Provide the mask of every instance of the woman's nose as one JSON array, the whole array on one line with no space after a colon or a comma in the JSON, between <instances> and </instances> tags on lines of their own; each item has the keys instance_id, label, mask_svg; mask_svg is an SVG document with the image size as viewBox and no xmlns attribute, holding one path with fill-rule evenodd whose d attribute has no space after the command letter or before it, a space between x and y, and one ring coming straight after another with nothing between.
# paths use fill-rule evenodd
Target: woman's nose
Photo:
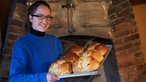
<instances>
[{"instance_id":1,"label":"woman's nose","mask_svg":"<svg viewBox=\"0 0 146 82\"><path fill-rule=\"evenodd\" d=\"M47 23L49 21L45 18L41 21L43 21L43 23Z\"/></svg>"}]
</instances>

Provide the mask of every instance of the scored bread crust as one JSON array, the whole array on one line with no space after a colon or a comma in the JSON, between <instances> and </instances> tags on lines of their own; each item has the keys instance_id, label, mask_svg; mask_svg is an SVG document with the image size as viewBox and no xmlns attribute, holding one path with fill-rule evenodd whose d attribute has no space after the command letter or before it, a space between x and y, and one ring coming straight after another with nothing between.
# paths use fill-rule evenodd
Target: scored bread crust
<instances>
[{"instance_id":1,"label":"scored bread crust","mask_svg":"<svg viewBox=\"0 0 146 82\"><path fill-rule=\"evenodd\" d=\"M53 62L49 68L48 72L51 73L58 75L61 75L68 74L72 73L72 70L71 63L67 62L64 60L55 60L57 61Z\"/></svg>"},{"instance_id":2,"label":"scored bread crust","mask_svg":"<svg viewBox=\"0 0 146 82\"><path fill-rule=\"evenodd\" d=\"M104 58L102 54L99 52L95 50L94 50L91 55L92 57L96 59L100 64Z\"/></svg>"},{"instance_id":3,"label":"scored bread crust","mask_svg":"<svg viewBox=\"0 0 146 82\"><path fill-rule=\"evenodd\" d=\"M76 55L80 57L84 49L84 48L78 45L73 45L75 46L71 46L67 51L68 52L72 52L76 54Z\"/></svg>"},{"instance_id":4,"label":"scored bread crust","mask_svg":"<svg viewBox=\"0 0 146 82\"><path fill-rule=\"evenodd\" d=\"M90 72L96 70L98 67L99 69L99 64L97 60L90 56L88 57L81 57L76 61L75 62L73 65L73 73L77 73L86 72Z\"/></svg>"},{"instance_id":5,"label":"scored bread crust","mask_svg":"<svg viewBox=\"0 0 146 82\"><path fill-rule=\"evenodd\" d=\"M89 50L83 53L83 57L89 57L90 56L97 60L100 64L104 58L103 56L99 51L95 50Z\"/></svg>"},{"instance_id":6,"label":"scored bread crust","mask_svg":"<svg viewBox=\"0 0 146 82\"><path fill-rule=\"evenodd\" d=\"M104 44L100 44L101 45L97 45L95 48L95 50L99 51L101 54L101 55L105 56L108 50L108 49Z\"/></svg>"},{"instance_id":7,"label":"scored bread crust","mask_svg":"<svg viewBox=\"0 0 146 82\"><path fill-rule=\"evenodd\" d=\"M82 59L82 70L80 71L85 72L89 72L97 70L99 68L99 64L98 61L91 56L83 58Z\"/></svg>"},{"instance_id":8,"label":"scored bread crust","mask_svg":"<svg viewBox=\"0 0 146 82\"><path fill-rule=\"evenodd\" d=\"M71 63L72 64L79 58L75 53L71 52L66 52L68 53L63 54L61 58L59 59L62 59L66 61Z\"/></svg>"},{"instance_id":9,"label":"scored bread crust","mask_svg":"<svg viewBox=\"0 0 146 82\"><path fill-rule=\"evenodd\" d=\"M92 50L95 49L96 46L101 44L97 42L93 42L89 44L87 48L87 52L88 50Z\"/></svg>"},{"instance_id":10,"label":"scored bread crust","mask_svg":"<svg viewBox=\"0 0 146 82\"><path fill-rule=\"evenodd\" d=\"M72 66L73 73L81 73L82 67L82 58L81 57L73 63Z\"/></svg>"}]
</instances>

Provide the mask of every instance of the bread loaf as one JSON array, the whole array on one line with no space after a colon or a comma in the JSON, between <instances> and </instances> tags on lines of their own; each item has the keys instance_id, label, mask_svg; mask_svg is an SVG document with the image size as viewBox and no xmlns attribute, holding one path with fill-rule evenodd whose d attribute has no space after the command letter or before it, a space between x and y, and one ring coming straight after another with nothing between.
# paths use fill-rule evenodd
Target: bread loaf
<instances>
[{"instance_id":1,"label":"bread loaf","mask_svg":"<svg viewBox=\"0 0 146 82\"><path fill-rule=\"evenodd\" d=\"M68 52L72 52L76 54L76 55L80 57L80 56L82 53L84 49L84 48L78 45L75 45L71 47L66 51Z\"/></svg>"},{"instance_id":2,"label":"bread loaf","mask_svg":"<svg viewBox=\"0 0 146 82\"><path fill-rule=\"evenodd\" d=\"M66 61L71 63L72 65L77 59L78 61L79 55L78 57L75 53L71 52L68 52L64 54L63 55L60 59L62 59Z\"/></svg>"},{"instance_id":3,"label":"bread loaf","mask_svg":"<svg viewBox=\"0 0 146 82\"><path fill-rule=\"evenodd\" d=\"M108 49L104 44L99 44L101 45L97 45L95 48L95 50L96 50L102 54L100 55L104 55L103 56L107 53Z\"/></svg>"},{"instance_id":4,"label":"bread loaf","mask_svg":"<svg viewBox=\"0 0 146 82\"><path fill-rule=\"evenodd\" d=\"M89 50L83 53L83 57L89 57L90 56L97 60L100 64L104 58L102 54L98 51L93 49L94 50Z\"/></svg>"},{"instance_id":5,"label":"bread loaf","mask_svg":"<svg viewBox=\"0 0 146 82\"><path fill-rule=\"evenodd\" d=\"M76 61L75 62L74 64L73 62L73 73L79 73L86 72L90 72L96 70L99 66L98 60L97 62L96 59L92 58L94 57L88 56L90 57L81 57Z\"/></svg>"},{"instance_id":6,"label":"bread loaf","mask_svg":"<svg viewBox=\"0 0 146 82\"><path fill-rule=\"evenodd\" d=\"M106 52L107 54L108 49L105 45L97 42L94 42L90 43L85 51L84 52L84 48L78 45L75 45L69 48L59 59L60 60L57 60L50 65L52 66L50 66L48 71L51 73L58 74L56 75L61 75L73 73L76 73L89 72L97 70L99 68L100 64L103 60L105 56Z\"/></svg>"},{"instance_id":7,"label":"bread loaf","mask_svg":"<svg viewBox=\"0 0 146 82\"><path fill-rule=\"evenodd\" d=\"M93 42L89 44L87 48L87 52L88 50L92 50L95 49L96 46L101 44L97 42Z\"/></svg>"},{"instance_id":8,"label":"bread loaf","mask_svg":"<svg viewBox=\"0 0 146 82\"><path fill-rule=\"evenodd\" d=\"M52 63L48 70L49 73L52 73L57 75L61 75L68 74L72 73L72 68L70 63L65 61L66 60L56 60L56 61Z\"/></svg>"}]
</instances>

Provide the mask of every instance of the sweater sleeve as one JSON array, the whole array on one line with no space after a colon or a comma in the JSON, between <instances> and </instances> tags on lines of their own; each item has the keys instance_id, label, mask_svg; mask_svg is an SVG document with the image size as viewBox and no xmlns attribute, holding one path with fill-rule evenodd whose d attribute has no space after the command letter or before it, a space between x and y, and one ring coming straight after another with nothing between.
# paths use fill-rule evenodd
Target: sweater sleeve
<instances>
[{"instance_id":1,"label":"sweater sleeve","mask_svg":"<svg viewBox=\"0 0 146 82\"><path fill-rule=\"evenodd\" d=\"M10 70L9 82L46 82L46 73L40 73L32 74L28 73L27 68L28 63L29 59L27 55L27 53L23 47L23 46L19 44L15 44L15 45L12 52L12 57L11 61Z\"/></svg>"}]
</instances>

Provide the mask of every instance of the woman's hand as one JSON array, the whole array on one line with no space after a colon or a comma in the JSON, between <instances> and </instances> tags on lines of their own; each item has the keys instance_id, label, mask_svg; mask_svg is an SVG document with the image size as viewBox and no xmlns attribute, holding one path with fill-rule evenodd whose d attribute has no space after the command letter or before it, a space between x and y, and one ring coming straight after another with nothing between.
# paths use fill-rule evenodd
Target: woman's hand
<instances>
[{"instance_id":1,"label":"woman's hand","mask_svg":"<svg viewBox=\"0 0 146 82\"><path fill-rule=\"evenodd\" d=\"M57 77L57 75L49 73L46 74L47 82L54 82L60 79Z\"/></svg>"}]
</instances>

